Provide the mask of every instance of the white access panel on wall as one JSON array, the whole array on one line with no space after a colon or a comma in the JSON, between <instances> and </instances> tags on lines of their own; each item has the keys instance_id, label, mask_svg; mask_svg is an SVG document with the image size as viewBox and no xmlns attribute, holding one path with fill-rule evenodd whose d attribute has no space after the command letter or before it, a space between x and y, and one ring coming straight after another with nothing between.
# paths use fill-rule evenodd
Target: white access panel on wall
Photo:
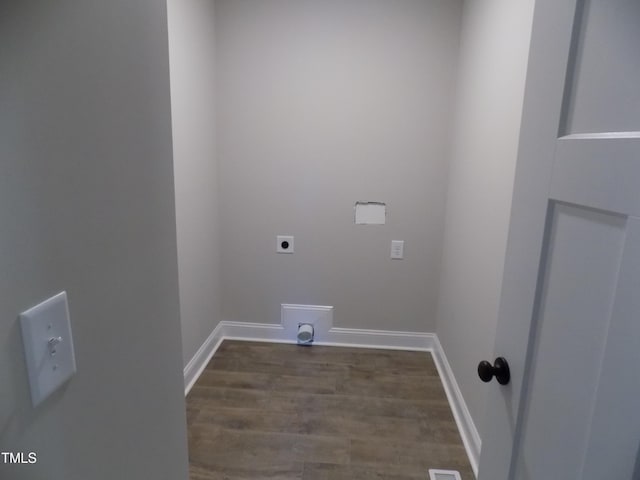
<instances>
[{"instance_id":1,"label":"white access panel on wall","mask_svg":"<svg viewBox=\"0 0 640 480\"><path fill-rule=\"evenodd\" d=\"M76 372L76 368L66 291L64 291L20 314L20 322L24 346L33 406L37 406L52 393L68 380Z\"/></svg>"},{"instance_id":2,"label":"white access panel on wall","mask_svg":"<svg viewBox=\"0 0 640 480\"><path fill-rule=\"evenodd\" d=\"M384 225L386 222L386 204L381 202L368 202L358 201L355 205L355 223L359 225Z\"/></svg>"}]
</instances>

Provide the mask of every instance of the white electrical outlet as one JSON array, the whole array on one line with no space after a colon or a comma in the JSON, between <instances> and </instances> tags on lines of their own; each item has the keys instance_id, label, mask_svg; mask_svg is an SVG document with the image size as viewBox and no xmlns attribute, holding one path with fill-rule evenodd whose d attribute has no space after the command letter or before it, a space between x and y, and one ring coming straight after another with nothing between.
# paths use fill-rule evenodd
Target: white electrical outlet
<instances>
[{"instance_id":1,"label":"white electrical outlet","mask_svg":"<svg viewBox=\"0 0 640 480\"><path fill-rule=\"evenodd\" d=\"M276 251L277 253L292 254L294 253L294 237L289 235L278 235L277 240Z\"/></svg>"},{"instance_id":2,"label":"white electrical outlet","mask_svg":"<svg viewBox=\"0 0 640 480\"><path fill-rule=\"evenodd\" d=\"M404 257L404 241L398 240L392 240L391 245L391 259L403 259Z\"/></svg>"},{"instance_id":3,"label":"white electrical outlet","mask_svg":"<svg viewBox=\"0 0 640 480\"><path fill-rule=\"evenodd\" d=\"M21 326L33 406L37 406L71 377L76 371L75 355L73 345L66 292L62 292L20 314L19 318Z\"/></svg>"}]
</instances>

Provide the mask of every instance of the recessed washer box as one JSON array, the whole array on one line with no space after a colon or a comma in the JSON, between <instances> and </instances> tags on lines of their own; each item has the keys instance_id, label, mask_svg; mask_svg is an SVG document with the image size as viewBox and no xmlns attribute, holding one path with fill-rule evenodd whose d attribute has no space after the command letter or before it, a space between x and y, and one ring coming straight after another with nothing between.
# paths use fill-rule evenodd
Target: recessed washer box
<instances>
[{"instance_id":1,"label":"recessed washer box","mask_svg":"<svg viewBox=\"0 0 640 480\"><path fill-rule=\"evenodd\" d=\"M63 291L20 314L19 319L21 328L31 392L32 403L34 407L38 405L76 373L76 366L66 292Z\"/></svg>"},{"instance_id":2,"label":"recessed washer box","mask_svg":"<svg viewBox=\"0 0 640 480\"><path fill-rule=\"evenodd\" d=\"M310 324L313 328L314 341L326 341L327 336L333 325L333 306L310 305L292 304L281 304L281 324L292 340L296 339L296 335L301 324Z\"/></svg>"}]
</instances>

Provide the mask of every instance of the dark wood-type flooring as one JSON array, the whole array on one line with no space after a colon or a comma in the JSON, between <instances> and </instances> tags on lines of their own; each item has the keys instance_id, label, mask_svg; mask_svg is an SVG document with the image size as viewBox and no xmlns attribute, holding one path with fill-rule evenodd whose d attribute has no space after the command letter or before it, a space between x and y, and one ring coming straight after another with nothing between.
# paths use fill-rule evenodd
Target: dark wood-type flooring
<instances>
[{"instance_id":1,"label":"dark wood-type flooring","mask_svg":"<svg viewBox=\"0 0 640 480\"><path fill-rule=\"evenodd\" d=\"M312 480L347 479L401 480L428 479L428 468L456 469L467 480L474 478L434 363L429 353L367 349L224 341L187 397L190 469L191 480L290 479Z\"/></svg>"}]
</instances>

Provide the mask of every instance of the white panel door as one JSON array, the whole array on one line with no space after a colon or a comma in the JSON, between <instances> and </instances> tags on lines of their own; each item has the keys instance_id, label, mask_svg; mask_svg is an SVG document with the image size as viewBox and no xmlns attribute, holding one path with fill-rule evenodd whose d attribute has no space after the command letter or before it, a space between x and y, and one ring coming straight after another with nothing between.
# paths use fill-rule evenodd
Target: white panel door
<instances>
[{"instance_id":1,"label":"white panel door","mask_svg":"<svg viewBox=\"0 0 640 480\"><path fill-rule=\"evenodd\" d=\"M494 385L490 393L479 471L479 480L606 480L640 480L640 0L537 0L535 12L503 289L496 340L496 356L504 356L510 364L512 379L508 386Z\"/></svg>"}]
</instances>

